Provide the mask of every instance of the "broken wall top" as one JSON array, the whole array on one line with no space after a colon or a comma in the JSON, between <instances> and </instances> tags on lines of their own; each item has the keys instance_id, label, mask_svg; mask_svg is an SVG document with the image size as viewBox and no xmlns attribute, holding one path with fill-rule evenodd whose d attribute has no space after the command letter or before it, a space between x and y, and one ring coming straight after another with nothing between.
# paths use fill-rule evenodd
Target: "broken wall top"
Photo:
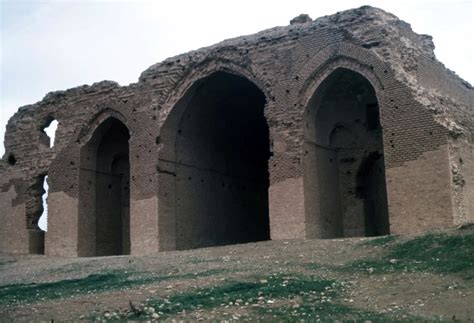
<instances>
[{"instance_id":1,"label":"broken wall top","mask_svg":"<svg viewBox=\"0 0 474 323\"><path fill-rule=\"evenodd\" d=\"M434 111L437 122L441 124L455 137L464 137L472 141L474 125L474 91L471 85L460 78L437 60L434 54L434 46L431 36L415 34L407 23L380 9L367 6L340 12L314 20L306 19L294 20L292 25L272 28L250 35L229 39L214 45L169 58L148 68L140 75L138 83L122 86L110 81L104 81L67 90L48 93L43 100L35 104L22 107L10 120L7 126L6 143L13 139L8 137L11 130L27 123L34 115L33 111L47 105L56 104L65 109L75 109L66 102L84 98L100 97L104 93L111 93L119 97L126 97L138 91L147 91L151 88L155 91L172 91L168 84L173 81L177 82L198 67L213 59L225 60L227 55L231 53L240 57L239 64L251 66L247 52L252 51L258 54L259 48L272 45L290 48L316 32L325 32L333 36L335 44L344 37L356 45L368 50L391 69L396 79L411 88L415 99L427 109ZM150 106L158 104L154 101Z\"/></svg>"},{"instance_id":2,"label":"broken wall top","mask_svg":"<svg viewBox=\"0 0 474 323\"><path fill-rule=\"evenodd\" d=\"M474 126L474 91L472 86L438 61L434 53L435 46L431 36L415 33L409 24L399 19L394 15L383 10L369 6L364 6L359 8L343 11L332 15L321 17L313 21L301 22L297 21L289 26L275 27L250 35L229 39L214 45L169 58L162 62L153 65L142 73L139 82L149 82L172 68L197 65L224 50L238 50L257 47L265 43L282 43L289 42L309 36L316 31L326 30L335 34L343 33L349 36L355 44L371 51L382 61L390 66L398 80L413 89L414 97L424 106L437 114L437 121L444 126L456 137L463 135L469 137L473 136Z\"/></svg>"}]
</instances>

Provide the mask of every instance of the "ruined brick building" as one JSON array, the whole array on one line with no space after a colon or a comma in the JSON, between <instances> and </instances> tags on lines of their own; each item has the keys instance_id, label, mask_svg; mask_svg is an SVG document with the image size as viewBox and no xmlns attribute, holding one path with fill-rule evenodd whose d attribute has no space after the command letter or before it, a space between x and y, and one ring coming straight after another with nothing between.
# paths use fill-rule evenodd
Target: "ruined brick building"
<instances>
[{"instance_id":1,"label":"ruined brick building","mask_svg":"<svg viewBox=\"0 0 474 323\"><path fill-rule=\"evenodd\" d=\"M288 25L237 38L171 58L152 66L142 73L138 82L127 86L108 81L47 94L42 101L21 108L9 121L5 137L5 154L0 162L0 251L75 256L135 254L274 239L351 237L409 233L449 227L463 222L474 222L474 92L472 87L436 60L431 36L415 34L408 24L381 10L367 6L312 20L302 15ZM47 234L37 228L42 211L42 182L46 175L49 182L49 213ZM53 147L44 130L53 119L60 122Z\"/></svg>"}]
</instances>

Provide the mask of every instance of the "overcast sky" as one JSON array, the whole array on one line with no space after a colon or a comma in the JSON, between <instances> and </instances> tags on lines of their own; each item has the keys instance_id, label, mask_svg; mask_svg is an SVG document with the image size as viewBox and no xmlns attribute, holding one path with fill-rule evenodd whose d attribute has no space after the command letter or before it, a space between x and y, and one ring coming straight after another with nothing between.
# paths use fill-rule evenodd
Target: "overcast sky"
<instances>
[{"instance_id":1,"label":"overcast sky","mask_svg":"<svg viewBox=\"0 0 474 323\"><path fill-rule=\"evenodd\" d=\"M62 0L51 1L35 0L0 0L0 53L1 57L0 92L0 136L3 140L6 122L20 106L41 100L46 93L53 90L61 90L106 79L116 81L123 85L137 81L139 74L149 66L168 57L215 43L224 39L252 33L278 25L287 25L289 20L300 13L306 13L314 18L367 4L381 8L410 23L416 32L433 35L436 48L436 55L444 64L470 83L474 84L473 43L474 20L472 0L338 0L330 1L306 0L277 0L263 1L255 0L213 1L209 0L175 1ZM0 147L0 157L4 152L3 143Z\"/></svg>"}]
</instances>

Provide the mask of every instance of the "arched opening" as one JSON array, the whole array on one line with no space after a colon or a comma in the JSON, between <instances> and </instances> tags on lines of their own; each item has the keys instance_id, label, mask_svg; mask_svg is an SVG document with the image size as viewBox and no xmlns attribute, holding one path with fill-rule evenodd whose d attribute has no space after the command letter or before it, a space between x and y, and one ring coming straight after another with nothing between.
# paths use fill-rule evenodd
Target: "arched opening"
<instances>
[{"instance_id":1,"label":"arched opening","mask_svg":"<svg viewBox=\"0 0 474 323\"><path fill-rule=\"evenodd\" d=\"M265 96L260 89L246 78L225 72L216 72L194 84L174 107L162 129L160 141L164 145L160 155L159 166L163 181L170 184L160 191L160 219L167 218L163 223L173 223L175 230L174 237L169 236L169 229L161 234L170 237L175 243L170 249L186 249L258 241L269 239L268 193L269 182L268 161L270 155L268 126L264 114Z\"/></svg>"},{"instance_id":2,"label":"arched opening","mask_svg":"<svg viewBox=\"0 0 474 323\"><path fill-rule=\"evenodd\" d=\"M373 87L368 80L359 73L343 68L338 68L322 82L309 102L305 116L305 150L304 163L306 216L309 230L309 236L323 238L384 235L389 233L389 227L383 149L382 129L380 123L378 101Z\"/></svg>"},{"instance_id":3,"label":"arched opening","mask_svg":"<svg viewBox=\"0 0 474 323\"><path fill-rule=\"evenodd\" d=\"M130 254L130 208L129 204L130 196L129 190L130 180L129 147L128 141L130 136L127 127L119 120L111 117L107 119L97 128L89 141L81 150L79 208L78 251L79 256L100 256Z\"/></svg>"}]
</instances>

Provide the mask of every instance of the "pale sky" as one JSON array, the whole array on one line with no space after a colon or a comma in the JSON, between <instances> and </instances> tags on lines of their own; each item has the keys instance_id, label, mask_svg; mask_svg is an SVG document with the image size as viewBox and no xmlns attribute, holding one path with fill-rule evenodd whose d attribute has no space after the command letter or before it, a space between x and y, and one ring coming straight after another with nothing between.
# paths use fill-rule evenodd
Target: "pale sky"
<instances>
[{"instance_id":1,"label":"pale sky","mask_svg":"<svg viewBox=\"0 0 474 323\"><path fill-rule=\"evenodd\" d=\"M314 18L367 4L381 8L410 23L416 32L433 35L436 48L436 55L444 64L470 83L474 84L474 37L473 0L339 0L329 1L307 0L278 0L262 1L254 0L214 1L210 0L178 1L60 0L29 0L0 0L0 53L1 57L0 78L0 136L3 140L6 122L20 106L41 100L48 91L61 90L106 79L116 81L123 85L136 82L140 73L151 65L168 57L215 43L224 39L252 33L279 25L287 25L290 19L301 13L307 13ZM0 157L4 152L4 146L0 144Z\"/></svg>"}]
</instances>

